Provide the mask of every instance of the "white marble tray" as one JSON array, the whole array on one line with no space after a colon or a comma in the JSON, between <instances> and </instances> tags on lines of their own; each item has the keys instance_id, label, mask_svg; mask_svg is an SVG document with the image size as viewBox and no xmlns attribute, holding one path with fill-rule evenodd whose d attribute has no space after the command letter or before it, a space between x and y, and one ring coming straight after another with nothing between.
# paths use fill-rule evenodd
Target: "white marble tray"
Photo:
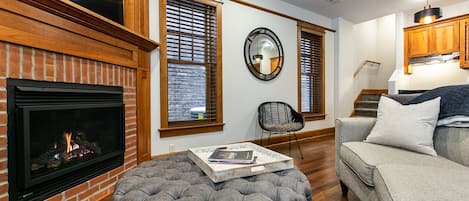
<instances>
[{"instance_id":1,"label":"white marble tray","mask_svg":"<svg viewBox=\"0 0 469 201\"><path fill-rule=\"evenodd\" d=\"M249 176L293 168L294 166L292 158L265 148L252 143L246 142L247 143L242 143L195 148L189 149L188 154L189 158L196 163L196 165L204 171L212 181L217 182L225 181L231 179ZM227 150L254 150L254 155L258 157L255 164L225 164L208 162L208 157L212 154L215 149L221 147L227 147Z\"/></svg>"}]
</instances>

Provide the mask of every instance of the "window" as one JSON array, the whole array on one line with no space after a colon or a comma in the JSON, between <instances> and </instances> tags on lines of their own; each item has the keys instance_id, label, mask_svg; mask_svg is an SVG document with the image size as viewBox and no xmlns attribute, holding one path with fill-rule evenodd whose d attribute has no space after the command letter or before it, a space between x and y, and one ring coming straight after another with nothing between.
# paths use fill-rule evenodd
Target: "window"
<instances>
[{"instance_id":1,"label":"window","mask_svg":"<svg viewBox=\"0 0 469 201\"><path fill-rule=\"evenodd\" d=\"M298 74L299 111L302 113L307 121L323 119L325 118L325 106L324 63L324 30L318 31L303 23L299 23L298 28Z\"/></svg>"},{"instance_id":2,"label":"window","mask_svg":"<svg viewBox=\"0 0 469 201\"><path fill-rule=\"evenodd\" d=\"M160 133L162 137L217 131L223 128L222 118L221 67L221 4L211 0L162 0L163 16L161 39L162 42L161 57L161 126Z\"/></svg>"}]
</instances>

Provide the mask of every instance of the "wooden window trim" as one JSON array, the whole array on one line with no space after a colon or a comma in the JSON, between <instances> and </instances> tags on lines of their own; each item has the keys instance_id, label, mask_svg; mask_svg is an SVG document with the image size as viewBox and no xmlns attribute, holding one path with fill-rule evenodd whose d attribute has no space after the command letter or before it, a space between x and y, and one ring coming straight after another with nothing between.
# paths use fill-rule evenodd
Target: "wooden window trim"
<instances>
[{"instance_id":1,"label":"wooden window trim","mask_svg":"<svg viewBox=\"0 0 469 201\"><path fill-rule=\"evenodd\" d=\"M159 10L160 38L160 109L161 127L159 130L161 138L167 137L180 136L211 132L222 131L224 126L222 114L223 114L222 95L222 20L222 3L212 0L194 0L194 1L216 7L217 25L217 51L216 55L217 59L217 98L216 102L217 106L216 117L216 121L211 121L210 123L191 125L190 126L184 125L179 126L171 125L168 121L168 79L167 44L166 46L167 41L166 36L167 36L166 23L166 0L160 0Z\"/></svg>"},{"instance_id":2,"label":"wooden window trim","mask_svg":"<svg viewBox=\"0 0 469 201\"><path fill-rule=\"evenodd\" d=\"M309 121L324 120L326 116L325 114L314 114L302 113L304 117L305 121Z\"/></svg>"},{"instance_id":3,"label":"wooden window trim","mask_svg":"<svg viewBox=\"0 0 469 201\"><path fill-rule=\"evenodd\" d=\"M310 26L302 22L298 22L297 31L297 35L298 69L297 73L298 89L298 110L304 117L305 121L309 121L324 120L326 116L325 111L325 95L326 97L325 90L325 31L323 30L314 29L314 27ZM321 106L320 113L309 113L301 112L302 105L301 92L301 32L306 32L317 35L322 37L321 57L322 65L321 95L322 93L321 102Z\"/></svg>"},{"instance_id":4,"label":"wooden window trim","mask_svg":"<svg viewBox=\"0 0 469 201\"><path fill-rule=\"evenodd\" d=\"M168 128L161 128L159 129L160 133L160 137L164 138L165 137L184 136L184 135L199 134L203 133L212 132L222 131L224 126L224 123L213 123L211 124L196 125L190 126L184 126Z\"/></svg>"}]
</instances>

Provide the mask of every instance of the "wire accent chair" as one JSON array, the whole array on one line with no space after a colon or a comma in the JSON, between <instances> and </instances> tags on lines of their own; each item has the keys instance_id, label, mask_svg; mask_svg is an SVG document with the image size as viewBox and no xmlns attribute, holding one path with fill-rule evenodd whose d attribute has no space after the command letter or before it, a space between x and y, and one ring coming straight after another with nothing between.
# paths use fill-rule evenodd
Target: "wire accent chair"
<instances>
[{"instance_id":1,"label":"wire accent chair","mask_svg":"<svg viewBox=\"0 0 469 201\"><path fill-rule=\"evenodd\" d=\"M298 139L296 132L304 128L304 119L302 115L294 110L288 103L282 102L274 101L276 102L265 102L261 104L258 108L258 120L259 124L262 129L262 135L260 140L260 144L263 145L263 141L264 133L268 131L269 135L267 142L267 146L269 144L272 133L276 134L280 134L287 133L289 137L289 152L291 156L291 135L294 135L298 149L300 153L302 159L304 158L299 144Z\"/></svg>"}]
</instances>

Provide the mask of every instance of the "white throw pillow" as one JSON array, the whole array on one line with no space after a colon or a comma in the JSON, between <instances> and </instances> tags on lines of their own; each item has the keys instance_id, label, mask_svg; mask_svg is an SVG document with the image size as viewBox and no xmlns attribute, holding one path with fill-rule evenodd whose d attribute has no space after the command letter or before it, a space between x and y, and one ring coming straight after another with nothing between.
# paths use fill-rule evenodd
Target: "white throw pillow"
<instances>
[{"instance_id":1,"label":"white throw pillow","mask_svg":"<svg viewBox=\"0 0 469 201\"><path fill-rule=\"evenodd\" d=\"M370 134L365 141L366 142L403 148L409 150L434 156L437 155L433 145L433 135L438 118L440 105L440 97L431 100L416 104L406 105L402 105L398 102L388 97L382 96L380 100L378 108L377 121Z\"/></svg>"}]
</instances>

